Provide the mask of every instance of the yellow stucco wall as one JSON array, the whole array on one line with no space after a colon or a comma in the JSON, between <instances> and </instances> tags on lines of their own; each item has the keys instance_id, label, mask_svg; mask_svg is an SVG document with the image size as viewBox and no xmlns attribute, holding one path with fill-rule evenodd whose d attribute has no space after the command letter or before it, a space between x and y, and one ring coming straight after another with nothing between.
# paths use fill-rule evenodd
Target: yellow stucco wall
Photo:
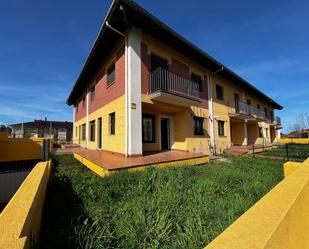
<instances>
[{"instance_id":1,"label":"yellow stucco wall","mask_svg":"<svg viewBox=\"0 0 309 249\"><path fill-rule=\"evenodd\" d=\"M207 249L283 249L304 249L309 248L309 214L308 210L309 202L309 158L303 164L298 166L296 170L287 177L230 226L205 248Z\"/></svg>"},{"instance_id":2,"label":"yellow stucco wall","mask_svg":"<svg viewBox=\"0 0 309 249\"><path fill-rule=\"evenodd\" d=\"M148 114L154 114L156 118L155 123L155 143L143 143L143 151L153 151L160 150L160 119L165 117L170 118L171 122L171 148L177 150L183 150L187 151L200 153L209 154L209 136L208 129L209 131L208 110L206 109L195 106L187 107L189 108L182 107L174 111L164 111L164 105L166 105L166 109L168 110L168 104L163 104L158 105L157 103L151 101L147 95L143 95L143 102L149 104L148 108L143 108L143 113ZM204 118L204 135L198 136L194 135L194 131L193 118L195 116Z\"/></svg>"},{"instance_id":3,"label":"yellow stucco wall","mask_svg":"<svg viewBox=\"0 0 309 249\"><path fill-rule=\"evenodd\" d=\"M0 138L0 162L11 161L28 160L32 160L41 159L41 151L42 145L44 138L8 138L6 133L3 133Z\"/></svg>"},{"instance_id":4,"label":"yellow stucco wall","mask_svg":"<svg viewBox=\"0 0 309 249\"><path fill-rule=\"evenodd\" d=\"M189 67L190 72L193 72L201 76L205 75L205 73L209 71L208 70L207 68L203 67L194 61L189 59L190 58L186 57L182 54L168 46L167 46L158 40L153 38L153 37L145 33L142 33L142 42L147 45L147 50L148 54L154 53L155 54L167 60L169 64L171 63L173 58L183 63Z\"/></svg>"},{"instance_id":5,"label":"yellow stucco wall","mask_svg":"<svg viewBox=\"0 0 309 249\"><path fill-rule=\"evenodd\" d=\"M244 131L246 123L244 122L240 122L238 123L232 122L230 128L231 126L231 140L234 145L244 145L245 143L245 135Z\"/></svg>"},{"instance_id":6,"label":"yellow stucco wall","mask_svg":"<svg viewBox=\"0 0 309 249\"><path fill-rule=\"evenodd\" d=\"M102 117L102 149L109 151L120 153L125 153L125 96L123 95L115 100L92 113L88 117L88 122L95 120L96 125L95 130L95 141L93 142L90 141L90 128L88 123L88 141L88 148L92 149L96 149L98 146L98 140L97 142L98 134L98 119ZM79 135L82 135L81 131L76 134L76 128L86 123L86 117L74 123L74 142L78 144L79 142ZM115 112L116 121L115 126L115 135L110 135L109 118L109 114ZM80 145L85 148L86 142L81 140Z\"/></svg>"},{"instance_id":7,"label":"yellow stucco wall","mask_svg":"<svg viewBox=\"0 0 309 249\"><path fill-rule=\"evenodd\" d=\"M172 114L174 125L174 143L172 149L185 150L192 152L202 153L206 154L210 154L209 147L209 123L207 118L208 116L208 110L203 108L195 107L197 106L192 106L191 108L181 112L177 112ZM204 118L204 135L194 135L194 130L193 117L195 116Z\"/></svg>"},{"instance_id":8,"label":"yellow stucco wall","mask_svg":"<svg viewBox=\"0 0 309 249\"><path fill-rule=\"evenodd\" d=\"M217 153L221 153L224 149L232 145L231 141L231 137L230 118L229 113L233 113L235 111L234 102L234 93L238 94L241 101L249 99L251 100L251 105L256 108L259 103L262 110L265 106L269 111L273 109L266 103L260 100L251 94L245 92L240 88L223 78L217 75L214 75L212 81L213 110L216 121L220 120L225 121L225 129L226 133L224 137L220 137L218 133L218 123L215 121L214 126L215 140ZM258 129L256 132L253 125L249 124L247 129L248 133L249 142L255 142L255 144L263 144L263 139L258 137ZM233 140L235 140L241 145L245 145L242 132L240 133L242 129L242 124L234 123L233 130L238 133L233 133ZM255 125L258 126L263 127L268 129L266 143L268 144L271 142L270 137L270 125L266 122L256 122ZM216 97L216 85L223 87L223 100L218 100Z\"/></svg>"},{"instance_id":9,"label":"yellow stucco wall","mask_svg":"<svg viewBox=\"0 0 309 249\"><path fill-rule=\"evenodd\" d=\"M6 249L26 249L30 248L30 244L37 244L38 240L41 221L41 217L45 195L50 172L51 162L42 162L37 164L32 170L17 191L0 215L0 248Z\"/></svg>"},{"instance_id":10,"label":"yellow stucco wall","mask_svg":"<svg viewBox=\"0 0 309 249\"><path fill-rule=\"evenodd\" d=\"M282 144L291 143L307 144L309 144L309 138L290 138L292 139L288 138L282 138L284 139L279 139L278 140L277 139L278 143L284 143Z\"/></svg>"}]
</instances>

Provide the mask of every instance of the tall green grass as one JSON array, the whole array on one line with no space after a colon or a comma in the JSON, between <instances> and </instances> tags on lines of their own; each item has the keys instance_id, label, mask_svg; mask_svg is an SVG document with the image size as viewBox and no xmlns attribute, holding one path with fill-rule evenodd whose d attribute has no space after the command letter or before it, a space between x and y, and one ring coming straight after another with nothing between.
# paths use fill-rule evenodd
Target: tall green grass
<instances>
[{"instance_id":1,"label":"tall green grass","mask_svg":"<svg viewBox=\"0 0 309 249\"><path fill-rule=\"evenodd\" d=\"M231 163L214 164L210 163L202 166L161 169L151 168L143 172L133 172L121 171L103 179L95 175L71 157L71 156L55 156L53 171L48 189L44 211L41 235L41 248L154 248L202 248L212 240L283 178L282 162L263 159L241 158L233 158Z\"/></svg>"}]
</instances>

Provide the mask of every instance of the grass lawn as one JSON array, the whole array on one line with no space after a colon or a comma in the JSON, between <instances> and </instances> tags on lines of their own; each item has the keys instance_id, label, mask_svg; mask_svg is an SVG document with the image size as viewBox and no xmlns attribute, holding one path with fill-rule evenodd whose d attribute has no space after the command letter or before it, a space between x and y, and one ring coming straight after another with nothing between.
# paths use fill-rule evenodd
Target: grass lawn
<instances>
[{"instance_id":1,"label":"grass lawn","mask_svg":"<svg viewBox=\"0 0 309 249\"><path fill-rule=\"evenodd\" d=\"M42 223L40 248L84 248L203 248L274 186L283 178L282 161L246 157L238 158L231 158L231 163L209 164L198 166L158 169L151 168L143 172L133 172L121 171L103 179L95 175L70 156L54 156L53 170L48 188Z\"/></svg>"},{"instance_id":2,"label":"grass lawn","mask_svg":"<svg viewBox=\"0 0 309 249\"><path fill-rule=\"evenodd\" d=\"M309 144L301 144L289 143L291 144L287 144L288 149L289 159L293 160L302 161L303 161L309 157ZM279 145L278 148L266 151L264 151L258 154L272 156L278 157L287 158L287 154L286 145Z\"/></svg>"}]
</instances>

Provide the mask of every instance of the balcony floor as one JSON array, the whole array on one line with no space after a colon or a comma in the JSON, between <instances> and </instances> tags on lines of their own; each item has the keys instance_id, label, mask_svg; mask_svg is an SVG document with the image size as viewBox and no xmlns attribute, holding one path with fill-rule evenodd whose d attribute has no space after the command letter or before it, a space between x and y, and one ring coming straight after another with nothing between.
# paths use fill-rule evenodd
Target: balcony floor
<instances>
[{"instance_id":1,"label":"balcony floor","mask_svg":"<svg viewBox=\"0 0 309 249\"><path fill-rule=\"evenodd\" d=\"M148 166L176 166L176 164L190 165L206 163L208 162L209 158L207 155L183 151L170 151L152 152L146 153L142 156L132 157L126 157L120 154L99 150L81 149L74 153L74 157L86 166L98 174L102 176L109 172L122 169L126 169L137 168Z\"/></svg>"}]
</instances>

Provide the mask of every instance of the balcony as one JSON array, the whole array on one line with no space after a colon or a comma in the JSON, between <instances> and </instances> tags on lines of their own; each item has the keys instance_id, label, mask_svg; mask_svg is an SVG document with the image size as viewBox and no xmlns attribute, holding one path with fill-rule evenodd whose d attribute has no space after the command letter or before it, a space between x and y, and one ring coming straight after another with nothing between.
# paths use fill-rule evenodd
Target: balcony
<instances>
[{"instance_id":1,"label":"balcony","mask_svg":"<svg viewBox=\"0 0 309 249\"><path fill-rule=\"evenodd\" d=\"M258 121L264 121L269 118L266 116L264 111L256 108L244 102L240 101L236 102L234 102L230 105L229 106L229 113L232 117L233 116L245 119L255 119Z\"/></svg>"},{"instance_id":2,"label":"balcony","mask_svg":"<svg viewBox=\"0 0 309 249\"><path fill-rule=\"evenodd\" d=\"M200 100L199 83L193 81L177 74L162 68L158 68L151 72L150 76L149 85L149 93L150 93L149 97L153 100L170 104L173 104L187 107L198 104L201 102Z\"/></svg>"},{"instance_id":3,"label":"balcony","mask_svg":"<svg viewBox=\"0 0 309 249\"><path fill-rule=\"evenodd\" d=\"M277 116L276 115L275 121L274 119L273 123L276 127L277 129L281 129L282 127L281 122L281 118Z\"/></svg>"}]
</instances>

